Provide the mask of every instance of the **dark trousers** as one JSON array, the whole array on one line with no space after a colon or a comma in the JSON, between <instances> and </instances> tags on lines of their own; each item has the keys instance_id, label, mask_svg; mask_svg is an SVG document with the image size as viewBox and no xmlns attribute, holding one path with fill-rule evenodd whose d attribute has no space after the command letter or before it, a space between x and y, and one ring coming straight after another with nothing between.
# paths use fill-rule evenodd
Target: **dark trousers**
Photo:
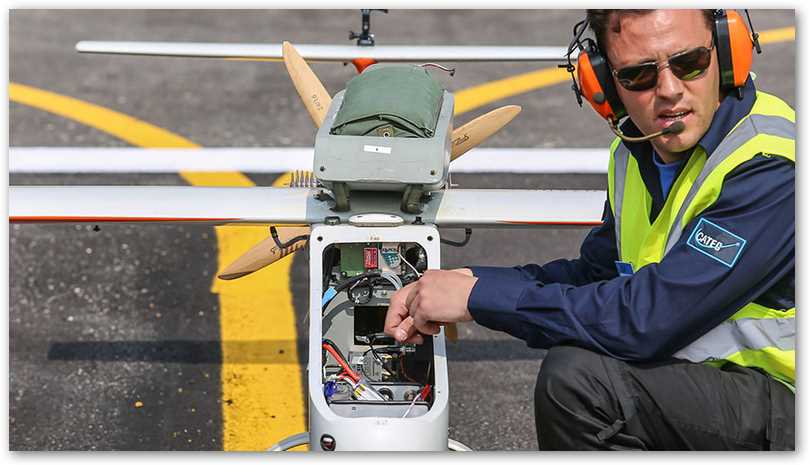
<instances>
[{"instance_id":1,"label":"dark trousers","mask_svg":"<svg viewBox=\"0 0 809 465\"><path fill-rule=\"evenodd\" d=\"M578 347L560 346L549 350L540 370L535 391L535 419L540 450L794 450L794 395L788 388L759 371L728 363L722 369L678 360L653 363L628 363Z\"/></svg>"}]
</instances>

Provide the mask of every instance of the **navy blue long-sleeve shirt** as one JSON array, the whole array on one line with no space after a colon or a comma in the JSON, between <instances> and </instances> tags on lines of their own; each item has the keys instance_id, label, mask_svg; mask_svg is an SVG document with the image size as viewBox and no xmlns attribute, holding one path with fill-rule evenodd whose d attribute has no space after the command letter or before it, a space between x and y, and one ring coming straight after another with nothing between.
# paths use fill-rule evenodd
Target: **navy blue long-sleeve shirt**
<instances>
[{"instance_id":1,"label":"navy blue long-sleeve shirt","mask_svg":"<svg viewBox=\"0 0 809 465\"><path fill-rule=\"evenodd\" d=\"M561 344L579 345L625 360L649 360L665 358L694 341L751 301L775 308L794 307L794 164L781 157L761 153L728 174L718 200L687 226L678 242L660 263L645 266L630 276L618 276L614 262L618 260L613 216L607 200L602 225L593 229L582 243L579 259L553 261L542 266L533 264L511 268L493 267L470 267L478 279L468 300L469 312L478 323L525 340L530 347L545 348ZM744 239L746 243L737 260L730 266L694 249L687 241L699 220L704 219ZM735 124L749 112L755 100L755 89L749 79L742 101L731 96L724 99L700 145L710 154ZM657 216L664 202L657 169L652 160L651 143L629 145L653 201L651 219ZM622 128L629 134L640 133L629 120Z\"/></svg>"}]
</instances>

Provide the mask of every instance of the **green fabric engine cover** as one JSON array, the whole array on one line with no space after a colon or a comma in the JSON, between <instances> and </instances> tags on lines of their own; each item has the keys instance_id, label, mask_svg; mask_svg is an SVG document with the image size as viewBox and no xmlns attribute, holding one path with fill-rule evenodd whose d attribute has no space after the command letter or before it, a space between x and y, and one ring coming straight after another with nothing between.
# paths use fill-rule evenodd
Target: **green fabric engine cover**
<instances>
[{"instance_id":1,"label":"green fabric engine cover","mask_svg":"<svg viewBox=\"0 0 809 465\"><path fill-rule=\"evenodd\" d=\"M341 107L336 115L330 133L336 135L426 138L433 137L442 103L443 91L440 86L424 68L414 65L378 65L370 67L348 82Z\"/></svg>"}]
</instances>

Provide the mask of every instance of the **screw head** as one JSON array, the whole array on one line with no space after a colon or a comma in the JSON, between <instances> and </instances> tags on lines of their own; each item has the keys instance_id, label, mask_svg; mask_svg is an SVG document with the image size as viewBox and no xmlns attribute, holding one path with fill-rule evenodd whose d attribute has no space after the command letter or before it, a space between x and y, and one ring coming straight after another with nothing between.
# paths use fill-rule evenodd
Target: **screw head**
<instances>
[{"instance_id":1,"label":"screw head","mask_svg":"<svg viewBox=\"0 0 809 465\"><path fill-rule=\"evenodd\" d=\"M322 450L327 451L334 451L336 448L336 441L332 436L327 434L323 434L320 439L320 443Z\"/></svg>"}]
</instances>

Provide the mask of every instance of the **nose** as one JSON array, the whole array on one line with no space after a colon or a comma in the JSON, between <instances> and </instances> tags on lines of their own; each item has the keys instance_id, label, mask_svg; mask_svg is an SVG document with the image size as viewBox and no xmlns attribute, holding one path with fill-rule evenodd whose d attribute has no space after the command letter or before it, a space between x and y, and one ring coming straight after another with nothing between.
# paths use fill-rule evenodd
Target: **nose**
<instances>
[{"instance_id":1,"label":"nose","mask_svg":"<svg viewBox=\"0 0 809 465\"><path fill-rule=\"evenodd\" d=\"M659 70L656 92L657 96L663 99L677 101L682 96L684 89L683 82L674 75L669 67L667 66L664 68Z\"/></svg>"}]
</instances>

